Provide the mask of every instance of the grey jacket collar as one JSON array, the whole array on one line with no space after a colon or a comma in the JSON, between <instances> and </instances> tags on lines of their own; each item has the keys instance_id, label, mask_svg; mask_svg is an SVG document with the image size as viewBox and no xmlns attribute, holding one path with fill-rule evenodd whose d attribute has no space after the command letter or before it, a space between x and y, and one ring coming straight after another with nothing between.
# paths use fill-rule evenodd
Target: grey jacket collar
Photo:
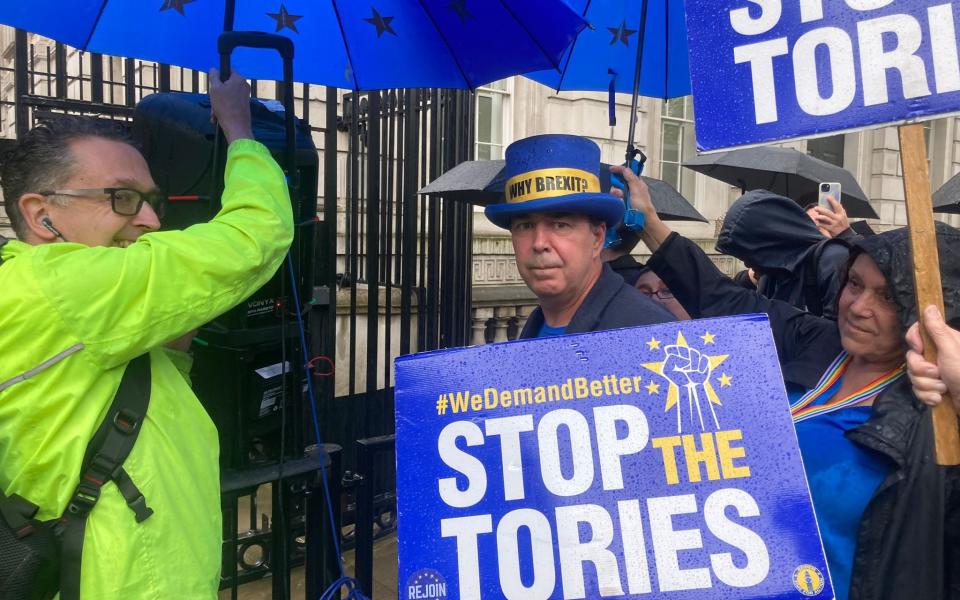
<instances>
[{"instance_id":1,"label":"grey jacket collar","mask_svg":"<svg viewBox=\"0 0 960 600\"><path fill-rule=\"evenodd\" d=\"M599 278L582 303L565 329L565 334L584 333L594 331L606 307L613 299L624 284L623 279L612 270L608 264L604 264ZM544 323L542 309L538 306L529 317L520 335L521 339L534 338Z\"/></svg>"}]
</instances>

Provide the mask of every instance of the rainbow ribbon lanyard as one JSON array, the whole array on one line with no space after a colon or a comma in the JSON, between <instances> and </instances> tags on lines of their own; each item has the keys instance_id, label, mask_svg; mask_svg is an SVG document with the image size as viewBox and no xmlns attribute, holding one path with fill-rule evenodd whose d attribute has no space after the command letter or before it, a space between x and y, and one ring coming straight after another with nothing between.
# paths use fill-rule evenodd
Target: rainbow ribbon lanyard
<instances>
[{"instance_id":1,"label":"rainbow ribbon lanyard","mask_svg":"<svg viewBox=\"0 0 960 600\"><path fill-rule=\"evenodd\" d=\"M795 423L810 418L838 410L858 403L880 392L904 374L905 364L881 376L860 389L845 397L832 400L823 404L813 404L829 389L837 382L846 370L851 358L846 352L841 352L829 367L816 386L797 401L791 405L791 413Z\"/></svg>"}]
</instances>

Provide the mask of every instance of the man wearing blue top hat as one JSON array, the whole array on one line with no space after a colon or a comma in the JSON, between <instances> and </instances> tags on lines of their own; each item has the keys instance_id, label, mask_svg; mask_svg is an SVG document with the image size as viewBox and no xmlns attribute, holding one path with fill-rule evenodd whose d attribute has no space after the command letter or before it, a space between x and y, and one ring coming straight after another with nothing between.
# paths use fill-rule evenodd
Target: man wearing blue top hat
<instances>
[{"instance_id":1,"label":"man wearing blue top hat","mask_svg":"<svg viewBox=\"0 0 960 600\"><path fill-rule=\"evenodd\" d=\"M517 141L506 148L506 202L486 207L485 214L496 226L510 230L520 275L541 303L530 316L519 337L528 338L587 332L666 322L676 320L669 312L629 285L600 260L607 229L615 228L624 217L624 201L599 189L600 149L593 141L573 135L540 135Z\"/></svg>"}]
</instances>

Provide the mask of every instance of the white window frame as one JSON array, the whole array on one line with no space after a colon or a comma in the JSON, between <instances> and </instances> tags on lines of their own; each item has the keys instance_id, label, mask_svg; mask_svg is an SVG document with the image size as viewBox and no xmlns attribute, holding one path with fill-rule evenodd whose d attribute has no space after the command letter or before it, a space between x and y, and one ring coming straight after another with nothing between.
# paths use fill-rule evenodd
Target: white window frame
<instances>
[{"instance_id":1,"label":"white window frame","mask_svg":"<svg viewBox=\"0 0 960 600\"><path fill-rule=\"evenodd\" d=\"M677 182L669 181L682 195L691 201L695 198L697 185L695 176L691 176L689 180L692 184L692 189L684 189L683 183L684 179L682 163L693 156L684 156L684 149L687 135L695 136L692 96L686 96L682 98L677 98L663 103L660 112L659 151L660 178L666 181L663 165L668 164L677 164ZM679 153L679 159L677 162L664 160L665 140L665 124L674 124L679 125L680 137L678 141ZM667 102L682 100L684 109L682 117L671 116L667 114Z\"/></svg>"},{"instance_id":2,"label":"white window frame","mask_svg":"<svg viewBox=\"0 0 960 600\"><path fill-rule=\"evenodd\" d=\"M478 87L476 91L476 108L478 117L480 97L491 97L498 96L501 101L500 127L501 127L500 143L486 142L480 142L479 118L476 119L474 156L479 157L481 145L497 150L491 153L491 159L502 159L505 148L512 142L513 122L512 103L514 88L514 78L509 78L493 82L485 86ZM493 115L494 120L497 115Z\"/></svg>"}]
</instances>

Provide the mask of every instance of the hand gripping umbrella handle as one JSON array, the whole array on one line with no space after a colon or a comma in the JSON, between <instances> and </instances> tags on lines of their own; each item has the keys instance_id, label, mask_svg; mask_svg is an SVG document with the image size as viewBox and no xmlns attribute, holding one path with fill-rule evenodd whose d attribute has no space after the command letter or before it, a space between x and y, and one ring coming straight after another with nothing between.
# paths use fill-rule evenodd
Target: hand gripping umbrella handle
<instances>
[{"instance_id":1,"label":"hand gripping umbrella handle","mask_svg":"<svg viewBox=\"0 0 960 600\"><path fill-rule=\"evenodd\" d=\"M616 188L621 190L624 195L625 210L630 209L629 190L626 184L618 175L611 173L610 176L611 184L611 188ZM642 151L636 150L641 159L631 158L630 162L626 162L622 165L629 168L633 173L639 177L643 171L647 157Z\"/></svg>"}]
</instances>

